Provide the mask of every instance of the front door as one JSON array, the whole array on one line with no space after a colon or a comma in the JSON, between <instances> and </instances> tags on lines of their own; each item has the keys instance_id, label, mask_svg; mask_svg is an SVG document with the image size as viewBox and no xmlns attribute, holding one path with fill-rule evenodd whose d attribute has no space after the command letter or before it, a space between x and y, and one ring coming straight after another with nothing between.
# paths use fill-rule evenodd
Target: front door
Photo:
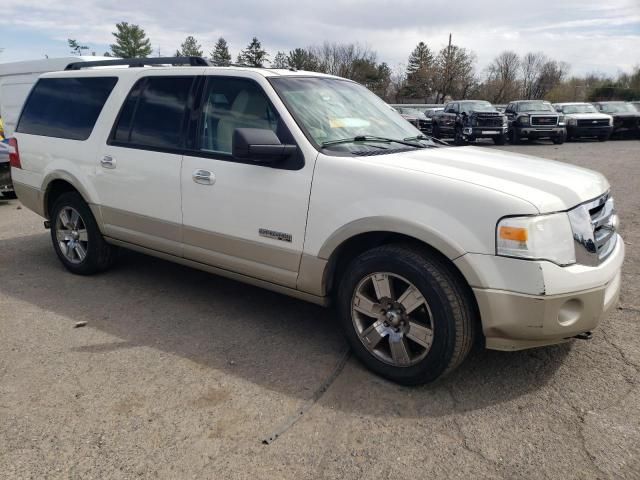
<instances>
[{"instance_id":1,"label":"front door","mask_svg":"<svg viewBox=\"0 0 640 480\"><path fill-rule=\"evenodd\" d=\"M209 76L206 82L202 97L202 105L193 152L184 156L181 177L182 192L184 257L189 259L289 287L295 287L303 247L314 157L305 161L301 151L290 159L276 165L263 165L247 160L238 161L231 156L233 131L237 128L260 128L273 130L283 143L295 143L289 129L259 83L251 79L226 76Z\"/></svg>"}]
</instances>

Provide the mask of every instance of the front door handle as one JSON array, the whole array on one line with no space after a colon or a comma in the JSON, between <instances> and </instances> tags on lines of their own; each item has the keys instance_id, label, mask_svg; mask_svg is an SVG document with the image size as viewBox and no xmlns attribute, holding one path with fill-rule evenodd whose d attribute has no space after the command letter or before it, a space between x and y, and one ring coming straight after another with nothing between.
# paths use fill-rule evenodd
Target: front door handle
<instances>
[{"instance_id":1,"label":"front door handle","mask_svg":"<svg viewBox=\"0 0 640 480\"><path fill-rule=\"evenodd\" d=\"M100 161L101 165L103 168L112 169L116 168L116 160L112 157L109 155L105 155Z\"/></svg>"},{"instance_id":2,"label":"front door handle","mask_svg":"<svg viewBox=\"0 0 640 480\"><path fill-rule=\"evenodd\" d=\"M194 182L199 184L206 185L213 185L215 182L215 176L212 172L202 169L198 169L193 172L192 177Z\"/></svg>"}]
</instances>

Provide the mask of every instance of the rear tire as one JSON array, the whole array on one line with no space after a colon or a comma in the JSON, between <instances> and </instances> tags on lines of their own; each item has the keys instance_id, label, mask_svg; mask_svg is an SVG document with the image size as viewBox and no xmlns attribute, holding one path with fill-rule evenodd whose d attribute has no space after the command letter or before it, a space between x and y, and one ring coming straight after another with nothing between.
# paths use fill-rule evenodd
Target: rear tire
<instances>
[{"instance_id":1,"label":"rear tire","mask_svg":"<svg viewBox=\"0 0 640 480\"><path fill-rule=\"evenodd\" d=\"M116 248L106 242L88 205L78 193L70 192L61 195L55 202L50 212L51 226L51 237L54 249L59 259L70 272L81 275L88 275L100 272L109 268L115 260Z\"/></svg>"},{"instance_id":2,"label":"rear tire","mask_svg":"<svg viewBox=\"0 0 640 480\"><path fill-rule=\"evenodd\" d=\"M431 382L455 369L466 357L473 345L477 315L469 290L446 260L428 251L401 245L384 245L365 252L351 262L340 281L337 301L342 327L355 354L369 369L388 379L401 384L412 385Z\"/></svg>"}]
</instances>

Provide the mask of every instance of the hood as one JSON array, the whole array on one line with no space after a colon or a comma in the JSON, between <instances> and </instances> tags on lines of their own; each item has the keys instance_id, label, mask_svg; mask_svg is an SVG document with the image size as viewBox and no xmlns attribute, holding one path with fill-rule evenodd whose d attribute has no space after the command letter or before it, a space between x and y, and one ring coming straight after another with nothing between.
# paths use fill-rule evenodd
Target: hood
<instances>
[{"instance_id":1,"label":"hood","mask_svg":"<svg viewBox=\"0 0 640 480\"><path fill-rule=\"evenodd\" d=\"M552 160L508 152L469 146L420 149L401 153L368 157L370 161L388 166L451 178L502 192L524 200L535 206L540 213L545 213L566 210L588 200L593 199L609 190L609 184L605 177L598 172Z\"/></svg>"},{"instance_id":2,"label":"hood","mask_svg":"<svg viewBox=\"0 0 640 480\"><path fill-rule=\"evenodd\" d=\"M612 116L615 118L639 118L640 116L640 112L615 112L617 113L613 113L607 114Z\"/></svg>"},{"instance_id":3,"label":"hood","mask_svg":"<svg viewBox=\"0 0 640 480\"><path fill-rule=\"evenodd\" d=\"M565 114L563 115L567 118L584 119L608 119L612 116L611 115L595 112L597 113L578 113Z\"/></svg>"}]
</instances>

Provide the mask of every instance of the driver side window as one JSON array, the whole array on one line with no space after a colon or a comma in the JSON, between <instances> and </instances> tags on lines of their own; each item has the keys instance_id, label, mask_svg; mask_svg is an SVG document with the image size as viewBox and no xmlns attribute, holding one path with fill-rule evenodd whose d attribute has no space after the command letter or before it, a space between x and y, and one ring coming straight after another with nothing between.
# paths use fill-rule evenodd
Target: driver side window
<instances>
[{"instance_id":1,"label":"driver side window","mask_svg":"<svg viewBox=\"0 0 640 480\"><path fill-rule=\"evenodd\" d=\"M232 139L234 130L238 128L250 128L269 129L278 134L280 119L277 113L258 84L250 80L227 77L209 77L204 93L204 97L200 127L200 149L204 151L227 154L232 154Z\"/></svg>"}]
</instances>

